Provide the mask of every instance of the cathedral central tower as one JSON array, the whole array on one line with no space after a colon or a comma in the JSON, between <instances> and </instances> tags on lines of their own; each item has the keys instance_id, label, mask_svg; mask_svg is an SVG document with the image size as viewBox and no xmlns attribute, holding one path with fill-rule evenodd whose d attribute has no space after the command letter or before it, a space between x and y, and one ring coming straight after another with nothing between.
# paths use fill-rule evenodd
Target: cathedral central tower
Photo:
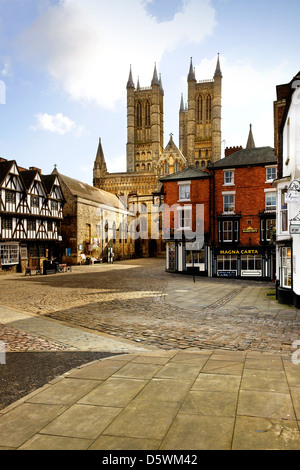
<instances>
[{"instance_id":1,"label":"cathedral central tower","mask_svg":"<svg viewBox=\"0 0 300 470\"><path fill-rule=\"evenodd\" d=\"M151 86L146 88L141 88L138 80L137 87L134 85L131 68L127 85L127 172L138 172L140 171L153 172L156 167L164 148L164 116L163 103L164 93L161 81L158 77L157 70L155 65Z\"/></svg>"}]
</instances>

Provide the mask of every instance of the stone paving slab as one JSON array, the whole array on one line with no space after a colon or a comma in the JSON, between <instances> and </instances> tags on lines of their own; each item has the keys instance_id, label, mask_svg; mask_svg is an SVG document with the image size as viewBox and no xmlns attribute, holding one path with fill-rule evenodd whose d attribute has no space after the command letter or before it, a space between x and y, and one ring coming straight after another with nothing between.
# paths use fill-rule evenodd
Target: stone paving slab
<instances>
[{"instance_id":1,"label":"stone paving slab","mask_svg":"<svg viewBox=\"0 0 300 470\"><path fill-rule=\"evenodd\" d=\"M149 451L170 450L300 450L299 420L300 414L300 367L284 357L267 353L212 351L184 352L176 350L129 354L104 359L75 369L0 412L0 450L11 449L44 450L145 450Z\"/></svg>"},{"instance_id":2,"label":"stone paving slab","mask_svg":"<svg viewBox=\"0 0 300 470\"><path fill-rule=\"evenodd\" d=\"M87 331L83 328L74 327L46 318L24 313L0 306L0 323L3 327L0 331L0 339L7 344L6 351L35 351L40 350L94 351L109 352L114 353L118 352L145 351L150 349L143 347L128 340L117 339L107 334Z\"/></svg>"}]
</instances>

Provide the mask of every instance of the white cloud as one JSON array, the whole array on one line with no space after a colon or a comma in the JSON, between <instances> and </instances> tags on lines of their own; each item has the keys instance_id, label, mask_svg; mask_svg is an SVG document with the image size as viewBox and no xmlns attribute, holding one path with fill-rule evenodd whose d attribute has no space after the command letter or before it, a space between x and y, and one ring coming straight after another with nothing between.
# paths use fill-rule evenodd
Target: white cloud
<instances>
[{"instance_id":1,"label":"white cloud","mask_svg":"<svg viewBox=\"0 0 300 470\"><path fill-rule=\"evenodd\" d=\"M37 122L36 126L31 126L31 130L36 131L40 130L58 134L60 135L64 135L68 133L73 132L78 136L82 134L84 130L83 126L79 126L73 121L69 118L60 113L55 115L51 115L47 113L40 113L35 115Z\"/></svg>"},{"instance_id":2,"label":"white cloud","mask_svg":"<svg viewBox=\"0 0 300 470\"><path fill-rule=\"evenodd\" d=\"M93 101L111 110L117 101L124 98L124 93L129 71L129 65L137 64L139 69L146 76L147 83L143 85L143 77L140 73L140 86L147 86L149 79L152 75L154 62L158 64L166 50L171 50L183 41L199 43L206 36L212 33L215 23L215 11L211 5L211 0L184 0L182 10L170 21L160 23L152 16L147 13L145 0L77 0L61 0L59 4L50 8L22 37L22 48L24 57L30 63L34 62L44 67L55 81L73 100Z\"/></svg>"}]
</instances>

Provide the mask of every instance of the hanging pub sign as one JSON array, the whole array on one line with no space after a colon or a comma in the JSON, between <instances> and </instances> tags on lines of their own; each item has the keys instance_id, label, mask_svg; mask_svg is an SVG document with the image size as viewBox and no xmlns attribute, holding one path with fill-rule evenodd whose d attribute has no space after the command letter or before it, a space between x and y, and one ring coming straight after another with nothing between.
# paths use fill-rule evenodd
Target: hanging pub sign
<instances>
[{"instance_id":1,"label":"hanging pub sign","mask_svg":"<svg viewBox=\"0 0 300 470\"><path fill-rule=\"evenodd\" d=\"M290 234L300 234L300 221L291 221L290 226L290 231L289 229Z\"/></svg>"},{"instance_id":2,"label":"hanging pub sign","mask_svg":"<svg viewBox=\"0 0 300 470\"><path fill-rule=\"evenodd\" d=\"M294 203L294 204L299 202L299 192L290 190L285 195L285 202L288 203Z\"/></svg>"}]
</instances>

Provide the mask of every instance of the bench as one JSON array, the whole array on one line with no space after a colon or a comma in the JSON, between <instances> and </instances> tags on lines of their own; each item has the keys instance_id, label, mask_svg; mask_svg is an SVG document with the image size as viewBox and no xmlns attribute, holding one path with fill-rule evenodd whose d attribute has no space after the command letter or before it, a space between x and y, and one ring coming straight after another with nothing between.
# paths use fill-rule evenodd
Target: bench
<instances>
[{"instance_id":1,"label":"bench","mask_svg":"<svg viewBox=\"0 0 300 470\"><path fill-rule=\"evenodd\" d=\"M58 272L60 273L69 272L67 271L71 272L72 271L72 267L65 264L60 264L58 267Z\"/></svg>"},{"instance_id":2,"label":"bench","mask_svg":"<svg viewBox=\"0 0 300 470\"><path fill-rule=\"evenodd\" d=\"M41 268L37 267L26 267L25 270L25 277L28 273L31 277L31 275L34 270L36 273L36 275L41 275L42 273L42 272Z\"/></svg>"}]
</instances>

